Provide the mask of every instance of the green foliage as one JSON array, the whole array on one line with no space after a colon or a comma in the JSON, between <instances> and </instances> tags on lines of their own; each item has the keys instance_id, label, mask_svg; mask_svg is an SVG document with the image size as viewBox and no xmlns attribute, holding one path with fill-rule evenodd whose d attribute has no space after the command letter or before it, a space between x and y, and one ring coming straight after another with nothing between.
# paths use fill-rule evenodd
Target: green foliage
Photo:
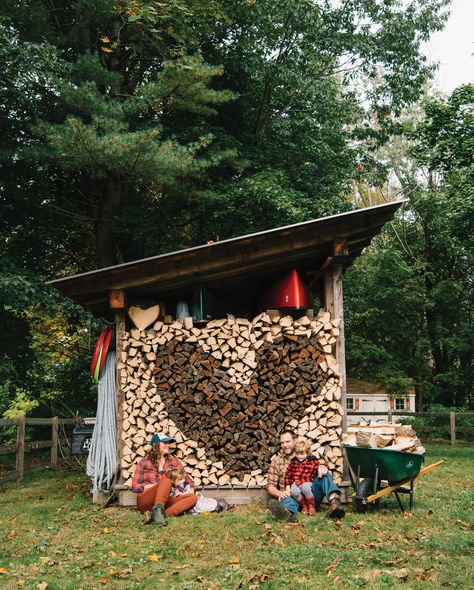
<instances>
[{"instance_id":1,"label":"green foliage","mask_svg":"<svg viewBox=\"0 0 474 590\"><path fill-rule=\"evenodd\" d=\"M16 392L15 397L10 404L8 409L4 412L3 416L6 418L14 418L32 413L33 410L39 406L39 401L31 399L30 393L22 389L17 389Z\"/></svg>"},{"instance_id":2,"label":"green foliage","mask_svg":"<svg viewBox=\"0 0 474 590\"><path fill-rule=\"evenodd\" d=\"M474 165L472 161L472 149L474 133L474 94L472 85L457 90L446 100L433 99L426 102L424 116L411 133L414 144L411 164L414 174L399 177L405 181L403 188L410 196L410 202L396 221L384 230L382 235L348 273L348 355L349 369L359 376L384 382L397 376L413 379L420 404L438 402L455 406L472 406L474 399L474 291L473 287L474 245L472 237ZM429 183L419 182L423 173Z\"/></svg>"},{"instance_id":3,"label":"green foliage","mask_svg":"<svg viewBox=\"0 0 474 590\"><path fill-rule=\"evenodd\" d=\"M0 231L2 329L11 337L0 345L0 378L10 381L9 400L24 388L40 403L36 411L89 409L95 392L87 375L87 360L96 329L91 320L42 286L42 281L142 257L350 209L347 190L356 174L360 145L367 137L380 143L395 131L391 116L416 98L430 73L419 45L444 24L446 0L414 0L403 9L397 0L340 2L285 1L153 0L4 0L0 9L0 130L1 134ZM362 319L360 338L379 355L379 368L397 392L419 363L406 358L409 368L390 351L403 341L399 336L379 347L381 332L370 319ZM368 121L377 115L380 129L368 132ZM409 267L398 274L417 282ZM384 329L393 327L385 309ZM415 358L426 355L417 342ZM396 284L390 285L391 296L397 298ZM460 204L459 216L469 214ZM368 365L368 356L355 364ZM444 373L452 381L457 375Z\"/></svg>"}]
</instances>

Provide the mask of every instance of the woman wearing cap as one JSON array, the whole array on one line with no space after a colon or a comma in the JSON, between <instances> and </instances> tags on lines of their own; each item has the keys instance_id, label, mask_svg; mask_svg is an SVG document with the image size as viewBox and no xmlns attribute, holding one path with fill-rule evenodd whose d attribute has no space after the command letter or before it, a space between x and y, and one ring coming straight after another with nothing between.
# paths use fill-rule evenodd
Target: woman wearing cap
<instances>
[{"instance_id":1,"label":"woman wearing cap","mask_svg":"<svg viewBox=\"0 0 474 590\"><path fill-rule=\"evenodd\" d=\"M195 506L197 499L194 489L194 483L188 474L184 477L191 485L191 493L170 497L172 489L172 482L165 474L173 468L183 468L181 462L175 457L169 453L169 443L175 442L175 439L167 436L163 433L158 433L153 435L150 441L152 448L148 456L138 462L133 479L132 490L138 494L137 501L137 507L145 516L145 524L153 523L162 526L166 524L167 516L177 516L186 512Z\"/></svg>"}]
</instances>

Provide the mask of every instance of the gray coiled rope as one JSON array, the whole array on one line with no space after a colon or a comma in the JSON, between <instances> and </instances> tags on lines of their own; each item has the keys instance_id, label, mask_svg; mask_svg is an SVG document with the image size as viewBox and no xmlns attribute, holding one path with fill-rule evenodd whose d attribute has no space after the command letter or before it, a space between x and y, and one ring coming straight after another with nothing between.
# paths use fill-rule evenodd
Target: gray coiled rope
<instances>
[{"instance_id":1,"label":"gray coiled rope","mask_svg":"<svg viewBox=\"0 0 474 590\"><path fill-rule=\"evenodd\" d=\"M116 419L116 388L115 365L115 352L110 352L107 356L103 372L98 384L98 401L96 419L87 462L86 472L92 479L92 493L109 492L115 474L117 462Z\"/></svg>"}]
</instances>

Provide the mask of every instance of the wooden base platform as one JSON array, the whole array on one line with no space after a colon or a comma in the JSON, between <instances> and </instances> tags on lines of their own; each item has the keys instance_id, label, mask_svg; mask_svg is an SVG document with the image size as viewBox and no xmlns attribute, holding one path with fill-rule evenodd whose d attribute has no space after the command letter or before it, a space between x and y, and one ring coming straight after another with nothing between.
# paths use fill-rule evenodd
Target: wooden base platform
<instances>
[{"instance_id":1,"label":"wooden base platform","mask_svg":"<svg viewBox=\"0 0 474 590\"><path fill-rule=\"evenodd\" d=\"M228 487L208 486L203 489L198 489L205 497L222 498L231 505L240 505L249 503L254 501L261 500L265 501L269 498L266 488L258 487ZM136 507L136 500L137 494L129 490L119 490L120 486L117 486L119 505L126 507ZM347 504L349 494L348 492L349 482L342 482L339 486L342 493L342 502Z\"/></svg>"}]
</instances>

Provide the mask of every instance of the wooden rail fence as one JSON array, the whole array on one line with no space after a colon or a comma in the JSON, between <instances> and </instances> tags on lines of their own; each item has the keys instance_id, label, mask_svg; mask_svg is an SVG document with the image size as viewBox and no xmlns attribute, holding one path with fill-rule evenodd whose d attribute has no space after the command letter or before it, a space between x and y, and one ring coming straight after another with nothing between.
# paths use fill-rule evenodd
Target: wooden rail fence
<instances>
[{"instance_id":1,"label":"wooden rail fence","mask_svg":"<svg viewBox=\"0 0 474 590\"><path fill-rule=\"evenodd\" d=\"M10 445L0 446L0 455L16 454L16 466L14 470L0 476L0 481L4 481L14 479L19 483L23 480L24 473L38 471L50 467L54 469L57 468L58 458L58 440L59 442L58 429L59 425L75 424L75 420L71 419L59 419L58 417L46 418L29 418L21 415L20 417L11 419L0 419L0 427L16 426L17 430L16 444ZM33 466L26 469L24 465L25 452L45 448L51 448L50 461L48 464L42 464ZM31 442L25 442L25 438L26 426L51 426L51 439Z\"/></svg>"},{"instance_id":2,"label":"wooden rail fence","mask_svg":"<svg viewBox=\"0 0 474 590\"><path fill-rule=\"evenodd\" d=\"M398 416L403 416L412 418L423 417L449 417L449 428L451 445L456 445L456 433L474 433L474 427L460 427L456 425L456 416L463 417L474 417L474 412L413 412L393 411L389 410L385 412L364 412L347 410L347 416L387 416L389 421L392 421L392 418ZM442 426L437 426L423 425L423 430L430 431L439 431Z\"/></svg>"}]
</instances>

